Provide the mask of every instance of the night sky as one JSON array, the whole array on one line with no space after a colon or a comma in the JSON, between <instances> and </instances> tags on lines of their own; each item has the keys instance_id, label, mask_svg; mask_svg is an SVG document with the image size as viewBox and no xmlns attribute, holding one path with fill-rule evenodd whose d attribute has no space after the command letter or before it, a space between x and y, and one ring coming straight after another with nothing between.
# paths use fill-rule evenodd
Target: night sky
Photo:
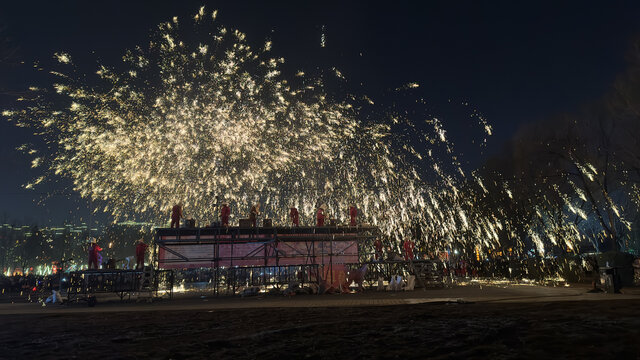
<instances>
[{"instance_id":1,"label":"night sky","mask_svg":"<svg viewBox=\"0 0 640 360\"><path fill-rule=\"evenodd\" d=\"M419 82L418 96L424 98L452 134L470 169L478 167L487 156L498 151L522 124L576 109L599 98L625 66L624 56L631 39L640 34L640 2L596 1L557 2L401 1L377 5L366 2L344 4L324 2L233 2L179 1L167 2L79 2L33 1L4 1L0 6L0 22L15 54L0 65L0 109L12 108L16 94L30 86L48 86L47 77L35 74L29 65L35 61L50 62L53 52L66 51L82 69L95 70L96 60L116 66L125 50L147 42L151 29L174 16L182 18L193 15L202 4L219 11L218 22L246 33L250 44L259 46L269 37L273 42L272 55L285 58L289 67L303 70L336 66L355 85L361 83L366 93L383 100L386 92L410 82ZM3 119L0 123L0 162L4 165L0 182L0 221L7 219L23 223L58 224L66 220L76 222L88 219L86 205L61 183L58 188L42 187L30 192L20 187L39 172L29 169L30 159L14 149L24 142L37 142L28 130L16 128ZM482 155L464 137L472 121L449 107L464 101L480 111L494 127L494 134ZM59 193L39 205L35 202L51 191ZM323 25L326 36L326 48L319 47Z\"/></svg>"}]
</instances>

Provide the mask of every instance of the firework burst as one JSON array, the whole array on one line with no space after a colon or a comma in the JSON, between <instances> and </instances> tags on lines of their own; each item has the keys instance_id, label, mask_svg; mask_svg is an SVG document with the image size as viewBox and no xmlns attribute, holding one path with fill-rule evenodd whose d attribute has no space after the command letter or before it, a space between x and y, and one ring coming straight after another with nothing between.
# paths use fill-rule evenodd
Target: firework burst
<instances>
[{"instance_id":1,"label":"firework burst","mask_svg":"<svg viewBox=\"0 0 640 360\"><path fill-rule=\"evenodd\" d=\"M235 218L244 217L253 203L260 201L264 214L281 224L286 223L287 207L299 207L304 223L312 223L316 207L323 202L329 204L329 213L340 221L345 218L349 204L357 204L365 221L379 226L395 246L417 227L425 243L437 238L443 244L452 240L451 233L473 233L491 242L498 239L491 222L469 213L473 199L460 197L458 187L464 175L439 119L427 118L416 124L401 116L385 114L376 118L360 116L361 103L374 105L366 95L339 102L328 96L320 78L308 78L301 72L288 78L282 74L282 59L270 55L271 43L267 42L259 49L253 49L240 31L217 25L215 12L209 13L203 8L187 23L199 29L196 34L207 34L198 42L184 42L182 23L176 18L160 25L148 44L126 52L122 64L112 67L100 65L97 71L98 85L90 85L75 66L71 55L63 53L54 54L62 70L50 72L57 78L51 89L32 89L34 95L25 108L3 112L18 125L32 127L50 143L50 154L34 158L33 167L44 166L48 170L29 187L55 176L69 177L80 196L105 204L100 210L112 213L116 219L133 217L165 222L172 204L183 202L185 212L205 224L217 218L216 198L230 202ZM483 131L490 135L492 127L476 113ZM449 161L438 160L433 153L438 147ZM398 90L416 89L419 84L411 83ZM345 77L334 69L336 77Z\"/></svg>"}]
</instances>

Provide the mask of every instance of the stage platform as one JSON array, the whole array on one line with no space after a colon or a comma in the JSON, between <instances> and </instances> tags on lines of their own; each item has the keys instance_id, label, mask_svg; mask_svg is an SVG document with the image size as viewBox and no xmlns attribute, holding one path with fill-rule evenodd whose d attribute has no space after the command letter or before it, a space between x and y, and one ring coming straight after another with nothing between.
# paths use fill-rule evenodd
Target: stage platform
<instances>
[{"instance_id":1,"label":"stage platform","mask_svg":"<svg viewBox=\"0 0 640 360\"><path fill-rule=\"evenodd\" d=\"M159 268L172 269L187 268L249 266L260 266L345 264L346 263L358 263L362 248L379 236L378 227L368 226L349 227L345 226L328 227L264 227L248 228L236 227L156 229L157 260Z\"/></svg>"},{"instance_id":2,"label":"stage platform","mask_svg":"<svg viewBox=\"0 0 640 360\"><path fill-rule=\"evenodd\" d=\"M303 283L317 283L322 279L337 283L346 279L347 265L361 262L368 249L372 249L373 241L380 235L379 228L372 226L327 226L323 227L257 227L253 228L235 227L187 228L172 229L162 228L156 229L154 255L159 269L209 269L213 270L212 279L217 292L219 287L237 287L251 284L270 285L285 284L297 279Z\"/></svg>"},{"instance_id":3,"label":"stage platform","mask_svg":"<svg viewBox=\"0 0 640 360\"><path fill-rule=\"evenodd\" d=\"M289 241L305 241L312 237L316 239L333 240L339 240L342 238L352 239L357 238L366 239L379 234L379 229L375 226L334 226L312 227L308 226L292 227L234 227L175 228L156 228L156 239L180 241L184 244L196 242L197 243L203 243L209 241L234 240L246 240L256 238L266 238L264 237Z\"/></svg>"}]
</instances>

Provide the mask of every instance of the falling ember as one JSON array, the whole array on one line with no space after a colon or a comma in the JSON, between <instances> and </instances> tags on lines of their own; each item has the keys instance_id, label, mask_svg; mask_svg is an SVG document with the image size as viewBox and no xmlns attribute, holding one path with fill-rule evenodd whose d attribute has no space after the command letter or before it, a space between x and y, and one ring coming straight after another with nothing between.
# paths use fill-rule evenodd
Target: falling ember
<instances>
[{"instance_id":1,"label":"falling ember","mask_svg":"<svg viewBox=\"0 0 640 360\"><path fill-rule=\"evenodd\" d=\"M322 25L321 30L320 45L322 48L326 47L326 38L325 29L325 25Z\"/></svg>"}]
</instances>

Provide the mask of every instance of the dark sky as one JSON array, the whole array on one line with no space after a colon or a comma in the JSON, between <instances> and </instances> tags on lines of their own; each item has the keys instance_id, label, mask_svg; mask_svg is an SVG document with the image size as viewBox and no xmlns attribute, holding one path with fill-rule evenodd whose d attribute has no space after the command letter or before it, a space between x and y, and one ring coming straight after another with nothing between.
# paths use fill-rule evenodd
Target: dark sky
<instances>
[{"instance_id":1,"label":"dark sky","mask_svg":"<svg viewBox=\"0 0 640 360\"><path fill-rule=\"evenodd\" d=\"M0 22L17 50L14 59L31 63L37 59L49 61L54 52L63 50L71 54L76 64L92 70L97 59L116 66L125 49L146 43L151 29L174 16L185 17L194 14L201 4L219 11L219 21L226 26L236 28L246 33L250 43L257 45L270 37L273 41L273 55L287 58L287 66L303 69L336 66L355 84L362 82L366 92L383 98L384 91L411 82L420 82L419 95L427 99L466 154L467 167L478 167L488 153L496 152L521 124L575 109L600 97L609 87L615 76L624 70L624 56L630 40L640 33L640 2L636 1L396 1L374 6L371 2L235 1L169 1L165 4L159 1L3 1L0 5ZM0 161L5 169L0 177L0 221L5 216L20 222L59 223L65 220L87 219L84 205L68 189L39 205L33 201L57 189L48 187L26 192L21 186L38 173L29 169L29 159L14 151L17 145L34 140L29 131L15 128L4 120L0 122ZM465 144L464 132L470 128L469 119L446 109L448 99L457 104L467 101L480 110L495 128L484 155ZM23 66L16 66L10 61L0 64L0 109L11 107L14 99L9 93L22 90L31 85L46 86L45 79L36 77ZM319 48L321 28L325 25L327 48Z\"/></svg>"}]
</instances>

